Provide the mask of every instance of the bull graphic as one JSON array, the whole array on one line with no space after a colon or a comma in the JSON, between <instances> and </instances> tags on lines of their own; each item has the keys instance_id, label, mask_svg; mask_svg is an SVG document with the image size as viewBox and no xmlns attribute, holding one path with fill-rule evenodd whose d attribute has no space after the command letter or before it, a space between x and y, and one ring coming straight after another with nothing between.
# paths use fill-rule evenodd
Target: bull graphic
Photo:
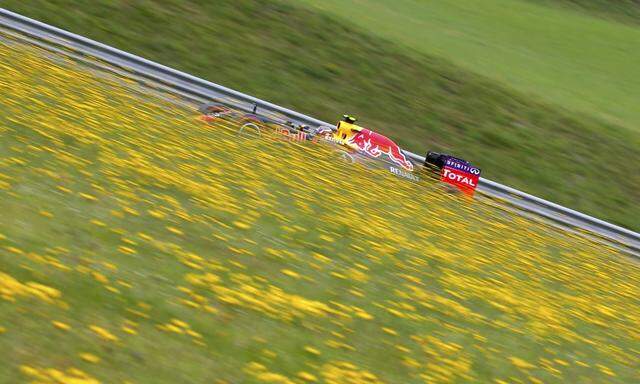
<instances>
[{"instance_id":1,"label":"bull graphic","mask_svg":"<svg viewBox=\"0 0 640 384\"><path fill-rule=\"evenodd\" d=\"M356 132L351 138L349 138L347 144L352 147L369 155L376 158L384 154L388 156L392 161L409 171L413 171L413 165L402 152L400 148L397 144L387 137L364 128Z\"/></svg>"}]
</instances>

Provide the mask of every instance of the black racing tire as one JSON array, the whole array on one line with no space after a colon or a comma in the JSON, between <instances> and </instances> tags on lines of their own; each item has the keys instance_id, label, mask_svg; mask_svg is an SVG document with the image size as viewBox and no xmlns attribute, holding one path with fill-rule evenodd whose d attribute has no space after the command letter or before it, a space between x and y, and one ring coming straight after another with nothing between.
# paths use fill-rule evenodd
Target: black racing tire
<instances>
[{"instance_id":1,"label":"black racing tire","mask_svg":"<svg viewBox=\"0 0 640 384\"><path fill-rule=\"evenodd\" d=\"M263 137L262 136L261 126L257 123L252 121L242 122L238 132L239 136L251 139Z\"/></svg>"},{"instance_id":2,"label":"black racing tire","mask_svg":"<svg viewBox=\"0 0 640 384\"><path fill-rule=\"evenodd\" d=\"M350 164L354 164L356 161L352 154L349 153L349 152L341 150L338 154L339 158L343 161Z\"/></svg>"}]
</instances>

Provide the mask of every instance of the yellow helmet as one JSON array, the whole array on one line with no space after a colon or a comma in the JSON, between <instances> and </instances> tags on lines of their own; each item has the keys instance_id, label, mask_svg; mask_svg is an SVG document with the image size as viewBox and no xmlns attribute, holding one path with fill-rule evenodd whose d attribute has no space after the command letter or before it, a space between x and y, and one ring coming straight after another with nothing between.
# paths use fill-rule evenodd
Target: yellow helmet
<instances>
[{"instance_id":1,"label":"yellow helmet","mask_svg":"<svg viewBox=\"0 0 640 384\"><path fill-rule=\"evenodd\" d=\"M354 135L354 132L360 131L362 128L354 124L357 119L353 117L348 115L343 115L343 119L337 123L337 129L334 133L334 138L338 143L342 144L346 144L349 139Z\"/></svg>"},{"instance_id":2,"label":"yellow helmet","mask_svg":"<svg viewBox=\"0 0 640 384\"><path fill-rule=\"evenodd\" d=\"M343 119L342 121L352 124L353 124L358 120L354 117L349 115L344 114L346 115L343 115Z\"/></svg>"}]
</instances>

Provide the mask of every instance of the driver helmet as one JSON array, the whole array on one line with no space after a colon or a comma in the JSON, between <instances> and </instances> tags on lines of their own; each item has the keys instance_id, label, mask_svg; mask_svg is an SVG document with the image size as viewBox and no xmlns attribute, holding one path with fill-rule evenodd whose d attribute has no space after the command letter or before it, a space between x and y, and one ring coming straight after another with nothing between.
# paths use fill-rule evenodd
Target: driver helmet
<instances>
[{"instance_id":1,"label":"driver helmet","mask_svg":"<svg viewBox=\"0 0 640 384\"><path fill-rule=\"evenodd\" d=\"M349 123L349 124L353 124L355 123L357 119L355 117L348 115L344 114L346 115L343 115L343 121Z\"/></svg>"}]
</instances>

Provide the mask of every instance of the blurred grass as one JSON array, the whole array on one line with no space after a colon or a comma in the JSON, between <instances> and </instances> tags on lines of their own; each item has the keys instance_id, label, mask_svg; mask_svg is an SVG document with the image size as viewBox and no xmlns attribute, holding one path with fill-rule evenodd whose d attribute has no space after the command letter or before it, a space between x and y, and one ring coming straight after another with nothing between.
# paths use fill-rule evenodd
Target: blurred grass
<instances>
[{"instance_id":1,"label":"blurred grass","mask_svg":"<svg viewBox=\"0 0 640 384\"><path fill-rule=\"evenodd\" d=\"M326 383L517 382L588 382L633 383L638 381L640 269L614 251L459 197L443 193L436 184L404 182L385 172L342 163L328 147L238 138L232 125L206 125L195 118L195 112L142 92L131 82L107 80L71 63L52 62L28 47L0 45L0 84L6 88L0 109L0 372L0 383L33 382L134 383L301 383L317 381Z\"/></svg>"},{"instance_id":2,"label":"blurred grass","mask_svg":"<svg viewBox=\"0 0 640 384\"><path fill-rule=\"evenodd\" d=\"M273 1L222 1L206 4L184 1L57 1L5 2L6 7L209 79L331 121L344 112L356 113L365 124L388 134L408 148L421 153L424 149L447 150L476 162L485 169L485 176L630 228L638 230L640 210L640 176L634 165L640 157L640 138L638 134L586 116L547 106L532 98L511 92L491 81L461 70L444 61L426 56L408 57L391 44L364 34L324 16Z\"/></svg>"},{"instance_id":3,"label":"blurred grass","mask_svg":"<svg viewBox=\"0 0 640 384\"><path fill-rule=\"evenodd\" d=\"M636 0L527 0L536 3L561 7L565 7L572 10L577 10L591 15L610 19L636 25L640 24L640 3Z\"/></svg>"},{"instance_id":4,"label":"blurred grass","mask_svg":"<svg viewBox=\"0 0 640 384\"><path fill-rule=\"evenodd\" d=\"M2 4L8 8L214 81L330 121L347 112L359 115L364 124L387 134L412 151L445 150L469 159L483 167L486 177L636 230L640 229L640 175L635 166L640 160L640 141L638 133L577 113L546 105L535 98L512 92L490 80L462 70L449 62L421 54L406 56L398 47L331 18L276 1L218 1L211 3L170 0L155 1L73 0L33 1L27 2L8 0Z\"/></svg>"},{"instance_id":5,"label":"blurred grass","mask_svg":"<svg viewBox=\"0 0 640 384\"><path fill-rule=\"evenodd\" d=\"M640 72L636 65L640 60L640 51L637 47L640 36L640 28L592 17L560 7L546 7L519 0L452 0L430 1L398 0L365 0L361 1L329 0L321 2L300 0L292 2L306 4L313 9L325 11L359 27L376 36L388 39L406 48L405 53L416 52L442 57L465 69L488 77L499 83L559 106L638 131L640 116L636 95L640 93Z\"/></svg>"}]
</instances>

